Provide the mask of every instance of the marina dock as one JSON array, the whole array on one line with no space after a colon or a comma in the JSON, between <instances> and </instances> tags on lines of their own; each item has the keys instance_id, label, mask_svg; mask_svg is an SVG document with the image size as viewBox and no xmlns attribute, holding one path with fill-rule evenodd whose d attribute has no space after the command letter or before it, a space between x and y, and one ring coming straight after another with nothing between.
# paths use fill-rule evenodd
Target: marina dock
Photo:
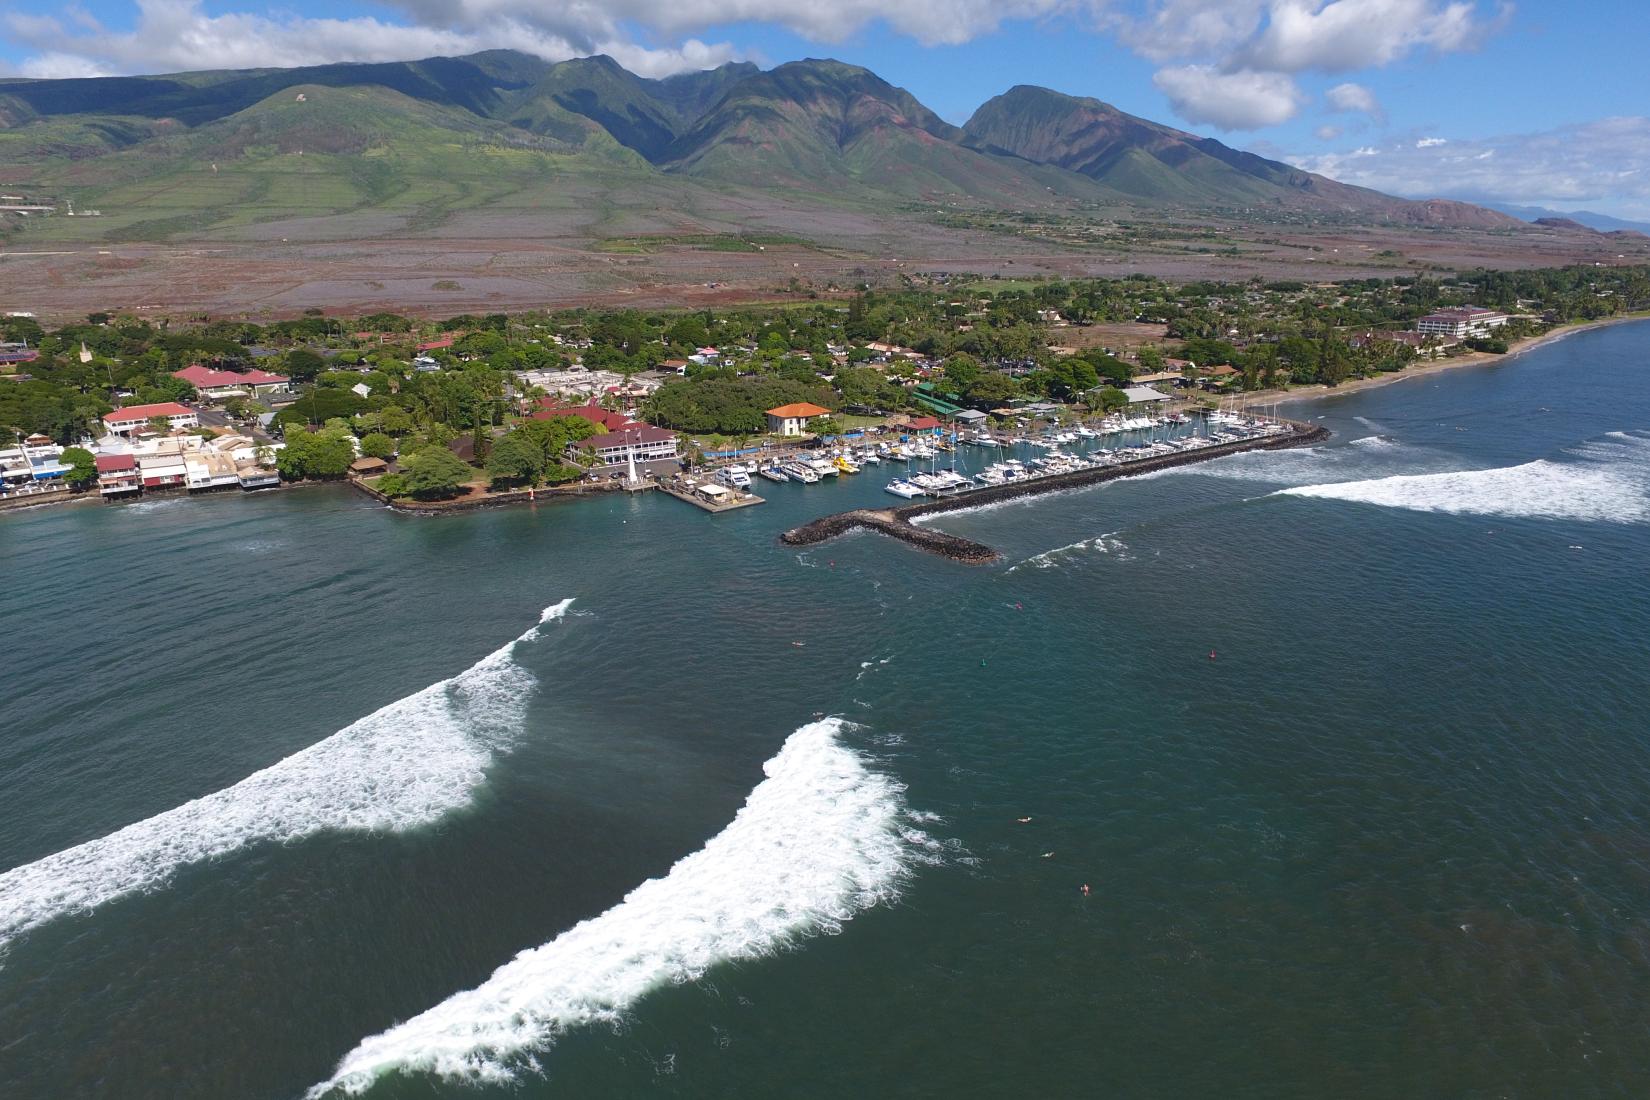
<instances>
[{"instance_id":1,"label":"marina dock","mask_svg":"<svg viewBox=\"0 0 1650 1100\"><path fill-rule=\"evenodd\" d=\"M1249 451L1287 449L1315 444L1330 437L1326 428L1290 421L1287 432L1258 436L1191 450L977 489L963 494L892 509L860 509L827 516L782 533L780 540L789 545L816 545L858 528L875 531L938 555L969 564L986 564L1001 557L995 549L975 541L916 526L913 519L1017 498L1084 487L1102 482L1192 464Z\"/></svg>"},{"instance_id":2,"label":"marina dock","mask_svg":"<svg viewBox=\"0 0 1650 1100\"><path fill-rule=\"evenodd\" d=\"M765 499L750 493L727 490L720 486L712 487L723 490L719 500L704 494L705 486L688 486L676 484L661 483L657 486L660 491L710 513L719 514L766 503Z\"/></svg>"}]
</instances>

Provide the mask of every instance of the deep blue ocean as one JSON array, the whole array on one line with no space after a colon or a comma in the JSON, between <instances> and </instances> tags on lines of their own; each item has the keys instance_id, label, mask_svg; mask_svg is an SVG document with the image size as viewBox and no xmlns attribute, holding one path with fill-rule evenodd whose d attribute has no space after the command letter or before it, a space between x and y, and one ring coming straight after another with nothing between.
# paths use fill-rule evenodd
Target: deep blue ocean
<instances>
[{"instance_id":1,"label":"deep blue ocean","mask_svg":"<svg viewBox=\"0 0 1650 1100\"><path fill-rule=\"evenodd\" d=\"M813 486L757 484L767 505L714 517L658 494L432 519L397 515L341 487L0 515L0 1097L34 1098L559 1097L1638 1097L1650 1089L1650 323L1583 332L1516 358L1285 407L1332 429L1333 440L935 518L934 524L1000 548L1002 564L970 569L865 533L801 552L776 542L782 529L844 507L887 504L888 466Z\"/></svg>"}]
</instances>

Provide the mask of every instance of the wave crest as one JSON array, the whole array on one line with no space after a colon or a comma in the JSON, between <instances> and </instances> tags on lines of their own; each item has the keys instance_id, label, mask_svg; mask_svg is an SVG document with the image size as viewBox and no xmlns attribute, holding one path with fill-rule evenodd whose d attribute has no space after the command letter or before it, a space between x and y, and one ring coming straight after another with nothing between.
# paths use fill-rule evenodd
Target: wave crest
<instances>
[{"instance_id":1,"label":"wave crest","mask_svg":"<svg viewBox=\"0 0 1650 1100\"><path fill-rule=\"evenodd\" d=\"M537 626L458 675L389 704L328 737L228 787L101 837L0 874L0 950L17 936L65 913L90 910L120 897L162 885L178 868L225 855L258 841L293 841L325 830L400 831L426 824L467 805L497 751L507 748L519 731L534 678L512 659L516 643L535 639L543 625L566 615L571 598L545 609Z\"/></svg>"},{"instance_id":2,"label":"wave crest","mask_svg":"<svg viewBox=\"0 0 1650 1100\"><path fill-rule=\"evenodd\" d=\"M1650 440L1622 433L1612 433L1604 440L1576 447L1577 461L1539 460L1508 468L1394 476L1370 480L1300 486L1281 490L1277 495L1337 500L1427 512L1626 523L1650 522Z\"/></svg>"},{"instance_id":3,"label":"wave crest","mask_svg":"<svg viewBox=\"0 0 1650 1100\"><path fill-rule=\"evenodd\" d=\"M388 1073L426 1072L473 1081L507 1081L566 1029L617 1019L651 989L696 979L717 963L772 954L801 936L836 931L857 912L895 898L913 863L933 861L941 847L913 826L903 809L901 784L867 767L862 757L839 743L845 722L834 718L811 723L791 735L729 826L661 878L644 882L611 909L564 932L545 945L522 952L479 985L359 1044L309 1096L362 1092Z\"/></svg>"}]
</instances>

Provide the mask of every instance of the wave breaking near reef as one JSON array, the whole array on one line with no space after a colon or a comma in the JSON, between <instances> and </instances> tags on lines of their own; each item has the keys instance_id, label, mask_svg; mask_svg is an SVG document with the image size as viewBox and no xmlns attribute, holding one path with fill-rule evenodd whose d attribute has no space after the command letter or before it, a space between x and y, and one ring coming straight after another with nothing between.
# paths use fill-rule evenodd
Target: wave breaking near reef
<instances>
[{"instance_id":1,"label":"wave breaking near reef","mask_svg":"<svg viewBox=\"0 0 1650 1100\"><path fill-rule=\"evenodd\" d=\"M18 935L66 913L89 910L115 899L161 885L180 867L220 857L259 841L293 841L325 830L400 831L424 825L467 805L497 751L508 748L519 733L534 677L512 659L516 644L536 639L545 624L563 617L574 600L568 599L545 609L538 625L461 673L391 703L321 741L227 787L101 837L0 874L0 950Z\"/></svg>"},{"instance_id":2,"label":"wave breaking near reef","mask_svg":"<svg viewBox=\"0 0 1650 1100\"><path fill-rule=\"evenodd\" d=\"M1650 438L1631 433L1612 433L1604 439L1575 448L1564 462L1544 459L1504 468L1393 476L1369 480L1307 485L1280 490L1278 495L1345 501L1426 512L1625 523L1650 522Z\"/></svg>"},{"instance_id":3,"label":"wave breaking near reef","mask_svg":"<svg viewBox=\"0 0 1650 1100\"><path fill-rule=\"evenodd\" d=\"M895 897L913 862L933 861L938 845L910 823L897 781L874 770L839 738L847 723L835 718L814 722L792 733L730 825L661 878L646 881L608 911L580 923L540 947L523 951L481 984L359 1044L309 1096L363 1092L386 1074L423 1072L472 1081L508 1081L565 1030L594 1023L612 1023L645 994L667 984L695 980L717 963L772 954L803 935L835 930L857 913Z\"/></svg>"}]
</instances>

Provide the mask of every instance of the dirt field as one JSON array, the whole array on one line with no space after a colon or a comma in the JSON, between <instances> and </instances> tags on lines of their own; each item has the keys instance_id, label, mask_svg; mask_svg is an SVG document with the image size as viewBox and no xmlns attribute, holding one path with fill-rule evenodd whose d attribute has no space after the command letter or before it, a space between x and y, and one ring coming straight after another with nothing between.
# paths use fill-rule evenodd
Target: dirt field
<instances>
[{"instance_id":1,"label":"dirt field","mask_svg":"<svg viewBox=\"0 0 1650 1100\"><path fill-rule=\"evenodd\" d=\"M596 305L662 308L801 298L866 283L885 286L917 273L1116 277L1139 271L1175 280L1303 279L1313 281L1463 269L1650 262L1650 241L1535 228L1517 231L1357 229L1290 231L1273 226L1226 226L1219 251L1194 239L1159 239L1125 247L1065 246L985 229L941 228L916 213L873 214L774 203L729 203L722 209L687 212L652 208L586 219L571 211L476 211L459 216L422 235L350 237L384 228L322 218L191 244L52 243L31 237L0 252L0 301L53 323L122 308L154 317L209 315L275 319L316 307L341 316L386 309L433 317L472 311ZM805 241L737 252L669 242L713 235L780 234ZM1145 334L1095 330L1081 338L1126 347Z\"/></svg>"}]
</instances>

